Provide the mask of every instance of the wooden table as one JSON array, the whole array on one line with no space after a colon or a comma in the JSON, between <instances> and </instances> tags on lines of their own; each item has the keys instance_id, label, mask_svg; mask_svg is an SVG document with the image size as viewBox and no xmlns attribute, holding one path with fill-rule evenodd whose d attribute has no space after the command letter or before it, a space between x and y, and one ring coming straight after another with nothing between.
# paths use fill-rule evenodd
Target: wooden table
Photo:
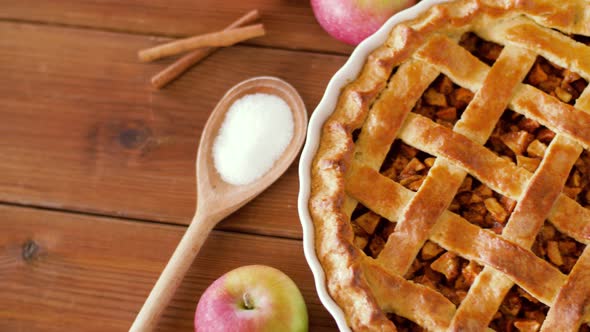
<instances>
[{"instance_id":1,"label":"wooden table","mask_svg":"<svg viewBox=\"0 0 590 332\"><path fill-rule=\"evenodd\" d=\"M352 48L330 38L317 24L307 1L254 0L250 1L182 0L95 1L81 0L0 0L0 243L0 331L127 331L192 217L195 204L195 162L197 143L208 115L225 91L246 78L261 75L275 75L288 81L300 91L310 114L318 103L331 76L343 65ZM296 162L281 179L258 198L221 223L211 235L159 324L160 331L191 331L193 313L200 294L217 277L235 267L250 264L265 264L277 267L292 277L301 289L308 306L311 331L336 330L335 323L319 301L302 248L302 232L296 208L298 185ZM217 52L161 92L148 85L149 78L172 62L173 58L149 64L138 63L137 50L177 37L219 30L254 7L260 9L268 36Z\"/></svg>"}]
</instances>

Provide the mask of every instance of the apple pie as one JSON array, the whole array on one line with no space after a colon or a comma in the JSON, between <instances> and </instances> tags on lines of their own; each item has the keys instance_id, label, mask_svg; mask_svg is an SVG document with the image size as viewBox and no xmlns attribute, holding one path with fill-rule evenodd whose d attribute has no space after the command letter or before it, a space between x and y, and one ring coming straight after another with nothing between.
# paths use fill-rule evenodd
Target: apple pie
<instances>
[{"instance_id":1,"label":"apple pie","mask_svg":"<svg viewBox=\"0 0 590 332\"><path fill-rule=\"evenodd\" d=\"M414 19L394 26L386 42L369 55L357 78L342 89L334 112L323 125L319 146L312 164L309 209L314 225L315 250L324 271L328 292L341 309L354 331L590 331L590 248L590 171L590 9L588 1L514 0L461 0L435 5Z\"/></svg>"}]
</instances>

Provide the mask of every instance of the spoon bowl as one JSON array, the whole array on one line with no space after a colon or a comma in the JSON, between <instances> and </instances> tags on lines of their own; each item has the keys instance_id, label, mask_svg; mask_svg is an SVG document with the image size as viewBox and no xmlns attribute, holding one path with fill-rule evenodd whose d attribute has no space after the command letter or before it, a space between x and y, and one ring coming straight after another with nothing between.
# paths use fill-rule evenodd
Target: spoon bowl
<instances>
[{"instance_id":1,"label":"spoon bowl","mask_svg":"<svg viewBox=\"0 0 590 332\"><path fill-rule=\"evenodd\" d=\"M196 165L197 183L197 211L202 204L208 206L209 211L220 210L219 218L225 217L257 196L279 178L288 168L297 156L305 139L307 122L307 113L303 101L295 89L289 83L274 77L263 76L249 79L238 84L229 90L220 101L212 113L204 129L199 146ZM294 127L293 136L281 156L267 172L253 182L243 185L235 185L225 182L215 168L213 157L213 145L217 134L225 118L225 115L233 103L247 94L262 93L275 95L283 99L289 106L293 115ZM210 203L215 202L216 207Z\"/></svg>"},{"instance_id":2,"label":"spoon bowl","mask_svg":"<svg viewBox=\"0 0 590 332\"><path fill-rule=\"evenodd\" d=\"M221 220L247 203L271 185L286 171L298 154L305 138L307 122L307 113L303 101L295 89L285 81L274 77L261 76L249 79L238 84L232 88L224 95L211 114L204 128L199 145L196 164L197 200L195 215L184 235L137 316L129 331L138 332L151 331L156 325L158 319L171 299L213 227ZM244 96L255 93L273 94L283 99L289 106L293 116L294 126L293 136L290 142L279 158L267 172L257 179L245 185L235 185L225 182L215 168L213 157L213 144L227 112L234 102Z\"/></svg>"}]
</instances>

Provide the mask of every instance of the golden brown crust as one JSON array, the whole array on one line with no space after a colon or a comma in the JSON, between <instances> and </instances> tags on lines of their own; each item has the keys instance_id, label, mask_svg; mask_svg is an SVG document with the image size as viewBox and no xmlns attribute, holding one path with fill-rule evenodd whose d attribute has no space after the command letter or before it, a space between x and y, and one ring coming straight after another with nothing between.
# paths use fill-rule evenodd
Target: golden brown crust
<instances>
[{"instance_id":1,"label":"golden brown crust","mask_svg":"<svg viewBox=\"0 0 590 332\"><path fill-rule=\"evenodd\" d=\"M449 325L450 321L455 313L455 306L445 297L436 291L425 286L408 281L402 277L394 274L392 275L385 272L381 266L365 259L362 270L369 285L374 291L375 298L379 305L387 311L394 312L398 312L402 315L420 323L420 325L430 330L439 330Z\"/></svg>"},{"instance_id":2,"label":"golden brown crust","mask_svg":"<svg viewBox=\"0 0 590 332\"><path fill-rule=\"evenodd\" d=\"M541 328L541 331L578 331L582 322L588 322L590 316L588 307L590 299L588 295L590 292L590 249L587 247L572 271L567 282L561 291L549 312L546 320Z\"/></svg>"},{"instance_id":3,"label":"golden brown crust","mask_svg":"<svg viewBox=\"0 0 590 332\"><path fill-rule=\"evenodd\" d=\"M517 167L514 163L500 157L483 146L476 144L463 135L459 134L420 115L411 114L399 134L400 139L409 145L433 155L443 157L449 160L485 183L493 190L513 199L519 198L524 188L524 184L528 182L531 176L530 172L522 168Z\"/></svg>"},{"instance_id":4,"label":"golden brown crust","mask_svg":"<svg viewBox=\"0 0 590 332\"><path fill-rule=\"evenodd\" d=\"M324 125L318 150L312 164L309 208L315 227L316 252L326 275L329 293L343 310L350 326L355 330L396 330L383 310L410 318L430 329L478 330L491 320L489 311L500 304L477 303L477 292L501 300L514 282L545 303L555 305L542 328L549 330L556 325L555 318L563 314L574 315L579 323L589 291L588 274L575 267L569 278L528 250L541 221L547 216L559 230L581 242L590 243L590 213L573 200L555 190L564 179L563 174L550 181L537 180L544 173L568 172L542 164L535 175L497 156L482 146L506 105L560 134L548 149L550 158L565 153L574 162L581 149L590 147L590 116L584 112L590 104L590 98L580 98L575 108L521 82L538 53L560 65L575 69L583 78L590 79L590 49L582 47L552 30L589 35L590 8L585 1L558 2L546 0L459 0L435 6L417 18L395 26L385 44L371 53L357 78L343 89L334 112ZM427 237L444 248L487 266L475 282L463 305L456 312L453 304L401 277ZM448 202L456 191L466 173L472 174L498 192L519 201L512 219L519 220L529 216L535 220L527 229L515 226L518 222L509 222L504 238L479 228L447 210ZM442 72L463 87L477 93L461 121L451 130L409 111L428 86ZM414 193L380 174L379 169L395 137L438 158L419 191ZM400 233L393 233L382 255L375 261L353 245L350 216L358 201L389 220L411 220L417 224L399 222ZM485 38L507 45L492 69L457 45L456 41L465 31L473 31ZM416 315L414 304L392 301L402 289L409 299L412 292L439 305ZM527 210L536 204L543 204L546 208L527 215ZM434 206L420 214L429 204L428 197L439 197ZM362 126L363 130L355 144L351 133ZM521 64L519 70L510 70L511 62ZM585 293L574 298L569 294L578 290ZM469 116L488 110L485 117ZM554 190L546 198L540 190ZM397 73L387 80L396 66ZM473 310L462 310L473 303ZM401 259L392 258L396 250Z\"/></svg>"}]
</instances>

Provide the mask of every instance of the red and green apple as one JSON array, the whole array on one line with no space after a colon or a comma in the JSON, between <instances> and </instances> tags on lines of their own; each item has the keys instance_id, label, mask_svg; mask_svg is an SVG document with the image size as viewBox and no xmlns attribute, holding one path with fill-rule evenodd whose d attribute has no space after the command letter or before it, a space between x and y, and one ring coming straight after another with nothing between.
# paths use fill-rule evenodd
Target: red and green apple
<instances>
[{"instance_id":1,"label":"red and green apple","mask_svg":"<svg viewBox=\"0 0 590 332\"><path fill-rule=\"evenodd\" d=\"M356 45L372 34L383 25L384 22L394 14L402 10L415 4L417 0L311 0L311 4L316 18L322 27L333 37L349 44Z\"/></svg>"},{"instance_id":2,"label":"red and green apple","mask_svg":"<svg viewBox=\"0 0 590 332\"><path fill-rule=\"evenodd\" d=\"M238 332L247 331L278 331L291 332L308 330L308 318L307 309L301 293L295 283L285 274L278 269L262 265L251 265L238 268L228 272L212 283L200 297L195 314L195 332L226 331Z\"/></svg>"}]
</instances>

